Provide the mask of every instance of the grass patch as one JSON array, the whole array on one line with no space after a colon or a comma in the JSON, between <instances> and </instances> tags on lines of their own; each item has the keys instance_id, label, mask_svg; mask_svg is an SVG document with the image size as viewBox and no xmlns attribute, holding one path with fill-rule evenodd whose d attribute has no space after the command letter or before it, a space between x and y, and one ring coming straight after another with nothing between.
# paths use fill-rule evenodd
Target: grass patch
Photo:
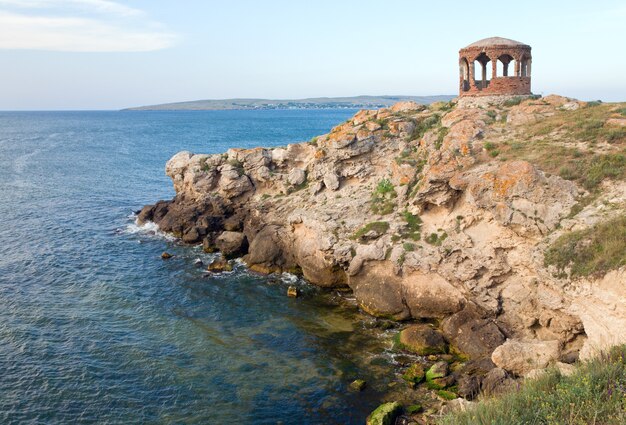
<instances>
[{"instance_id":1,"label":"grass patch","mask_svg":"<svg viewBox=\"0 0 626 425\"><path fill-rule=\"evenodd\" d=\"M406 223L405 229L401 232L401 237L410 239L415 241L419 241L421 237L421 227L422 221L419 216L413 214L407 211L402 212L402 216Z\"/></svg>"},{"instance_id":2,"label":"grass patch","mask_svg":"<svg viewBox=\"0 0 626 425\"><path fill-rule=\"evenodd\" d=\"M377 233L381 235L387 232L389 228L389 223L384 221L378 221L369 223L357 231L351 238L352 240L361 239L365 235L371 231L375 231Z\"/></svg>"},{"instance_id":3,"label":"grass patch","mask_svg":"<svg viewBox=\"0 0 626 425\"><path fill-rule=\"evenodd\" d=\"M443 140L448 133L450 128L446 127L440 127L437 134L437 138L435 142L435 147L438 151L440 149L443 143Z\"/></svg>"},{"instance_id":4,"label":"grass patch","mask_svg":"<svg viewBox=\"0 0 626 425\"><path fill-rule=\"evenodd\" d=\"M551 134L557 134L562 141L569 142L590 142L607 141L613 144L626 143L626 129L603 125L606 121L614 112L615 104L598 104L591 107L589 106L571 111L557 111L553 116L545 117L538 121L524 126L523 133L527 139L531 139L537 136L543 136Z\"/></svg>"},{"instance_id":5,"label":"grass patch","mask_svg":"<svg viewBox=\"0 0 626 425\"><path fill-rule=\"evenodd\" d=\"M237 171L240 176L244 174L244 167L242 162L236 159L233 159L228 161L228 163Z\"/></svg>"},{"instance_id":6,"label":"grass patch","mask_svg":"<svg viewBox=\"0 0 626 425\"><path fill-rule=\"evenodd\" d=\"M436 246L441 246L442 243L448 236L446 232L442 232L441 234L436 233L432 233L426 237L425 241L430 244Z\"/></svg>"},{"instance_id":7,"label":"grass patch","mask_svg":"<svg viewBox=\"0 0 626 425\"><path fill-rule=\"evenodd\" d=\"M511 107L519 105L524 99L523 97L513 97L513 98L506 100L503 104L504 107Z\"/></svg>"},{"instance_id":8,"label":"grass patch","mask_svg":"<svg viewBox=\"0 0 626 425\"><path fill-rule=\"evenodd\" d=\"M616 110L617 113L623 116L626 116L626 107L622 108L620 108Z\"/></svg>"},{"instance_id":9,"label":"grass patch","mask_svg":"<svg viewBox=\"0 0 626 425\"><path fill-rule=\"evenodd\" d=\"M574 374L568 377L560 375L556 370L551 371L539 379L526 381L519 390L494 399L484 401L467 411L452 413L442 418L439 423L443 425L541 424L556 424L583 425L593 424L616 425L626 423L626 345L616 347L592 360L578 365Z\"/></svg>"},{"instance_id":10,"label":"grass patch","mask_svg":"<svg viewBox=\"0 0 626 425\"><path fill-rule=\"evenodd\" d=\"M410 141L417 140L422 138L426 132L440 125L441 120L441 116L438 114L434 114L415 121L415 128L409 138Z\"/></svg>"},{"instance_id":11,"label":"grass patch","mask_svg":"<svg viewBox=\"0 0 626 425\"><path fill-rule=\"evenodd\" d=\"M545 266L555 266L560 276L565 277L569 268L571 277L588 276L600 276L611 270L626 265L626 214L598 224L588 229L567 233L559 237L548 249L545 254L544 260Z\"/></svg>"},{"instance_id":12,"label":"grass patch","mask_svg":"<svg viewBox=\"0 0 626 425\"><path fill-rule=\"evenodd\" d=\"M392 213L395 206L395 199L397 196L393 185L389 179L382 179L377 185L372 194L370 206L373 213L383 215Z\"/></svg>"},{"instance_id":13,"label":"grass patch","mask_svg":"<svg viewBox=\"0 0 626 425\"><path fill-rule=\"evenodd\" d=\"M525 160L534 164L547 173L558 175L563 178L577 182L586 189L592 191L596 189L600 183L606 179L626 179L626 147L611 153L595 153L591 151L582 152L578 148L560 144L555 144L553 140L548 138L523 141L507 141L497 145L491 142L485 142L484 146L491 156L499 156L506 160L513 159Z\"/></svg>"}]
</instances>

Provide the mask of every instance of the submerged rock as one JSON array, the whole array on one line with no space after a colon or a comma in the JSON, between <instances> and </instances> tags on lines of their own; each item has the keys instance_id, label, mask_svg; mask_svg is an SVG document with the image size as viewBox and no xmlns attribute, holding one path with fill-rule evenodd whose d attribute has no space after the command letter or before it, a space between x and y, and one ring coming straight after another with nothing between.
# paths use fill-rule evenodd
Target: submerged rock
<instances>
[{"instance_id":1,"label":"submerged rock","mask_svg":"<svg viewBox=\"0 0 626 425\"><path fill-rule=\"evenodd\" d=\"M172 258L174 256L172 255L171 254L167 252L163 252L161 255L161 258L165 260L168 259Z\"/></svg>"},{"instance_id":2,"label":"submerged rock","mask_svg":"<svg viewBox=\"0 0 626 425\"><path fill-rule=\"evenodd\" d=\"M300 294L300 292L298 288L294 286L289 286L287 290L287 293L288 297L295 298L297 298Z\"/></svg>"},{"instance_id":3,"label":"submerged rock","mask_svg":"<svg viewBox=\"0 0 626 425\"><path fill-rule=\"evenodd\" d=\"M364 390L366 386L366 381L365 381L361 379L357 379L350 383L349 388L350 390L355 392L359 392Z\"/></svg>"},{"instance_id":4,"label":"submerged rock","mask_svg":"<svg viewBox=\"0 0 626 425\"><path fill-rule=\"evenodd\" d=\"M208 271L214 273L216 273L229 272L233 270L233 266L229 261L222 259L217 259L219 260L215 260L208 265L207 270Z\"/></svg>"}]
</instances>

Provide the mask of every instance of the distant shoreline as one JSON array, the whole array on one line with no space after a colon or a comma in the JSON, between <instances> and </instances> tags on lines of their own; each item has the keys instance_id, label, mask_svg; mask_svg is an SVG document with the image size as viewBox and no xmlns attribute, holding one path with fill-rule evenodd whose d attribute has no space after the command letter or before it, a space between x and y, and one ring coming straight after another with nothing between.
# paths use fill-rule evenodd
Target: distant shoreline
<instances>
[{"instance_id":1,"label":"distant shoreline","mask_svg":"<svg viewBox=\"0 0 626 425\"><path fill-rule=\"evenodd\" d=\"M451 95L421 96L361 96L351 97L291 99L214 99L179 102L134 107L122 109L122 111L179 111L202 110L296 110L325 109L378 109L391 106L395 103L403 101L412 101L422 104L428 104L440 101L447 102L457 96Z\"/></svg>"}]
</instances>

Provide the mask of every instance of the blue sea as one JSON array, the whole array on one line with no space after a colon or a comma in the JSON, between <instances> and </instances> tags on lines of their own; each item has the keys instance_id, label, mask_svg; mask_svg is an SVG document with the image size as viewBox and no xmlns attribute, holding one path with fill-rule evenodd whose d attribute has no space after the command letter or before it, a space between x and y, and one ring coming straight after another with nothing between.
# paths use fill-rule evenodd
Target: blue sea
<instances>
[{"instance_id":1,"label":"blue sea","mask_svg":"<svg viewBox=\"0 0 626 425\"><path fill-rule=\"evenodd\" d=\"M133 213L144 205L174 196L171 181L164 175L164 163L179 150L217 154L233 147L277 146L310 139L353 115L351 110L275 110L267 111L122 112L0 112L0 424L339 424L362 423L394 377L388 375L393 358L388 346L388 331L380 331L372 320L359 312L349 294L319 290L291 275L263 276L250 273L240 263L232 273L209 276L193 263L199 258L206 264L214 257L197 247L183 246L152 228L135 226ZM356 378L366 378L369 387L362 393L349 392L348 384ZM300 285L305 296L294 300L285 296L289 284ZM160 260L163 250L176 254L170 261Z\"/></svg>"}]
</instances>

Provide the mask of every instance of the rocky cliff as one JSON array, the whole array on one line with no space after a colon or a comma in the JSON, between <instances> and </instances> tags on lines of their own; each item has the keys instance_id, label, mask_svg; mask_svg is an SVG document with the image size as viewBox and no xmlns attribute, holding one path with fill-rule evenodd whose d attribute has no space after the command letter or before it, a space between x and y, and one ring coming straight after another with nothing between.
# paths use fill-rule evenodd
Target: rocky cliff
<instances>
[{"instance_id":1,"label":"rocky cliff","mask_svg":"<svg viewBox=\"0 0 626 425\"><path fill-rule=\"evenodd\" d=\"M568 362L611 344L626 341L626 274L623 257L610 267L574 274L570 263L546 260L545 253L574 232L590 231L599 224L623 216L626 199L625 166L626 120L619 105L596 105L556 96L541 98L492 100L487 104L469 100L424 106L405 102L386 109L359 111L353 118L311 141L277 148L233 149L219 156L179 152L165 165L176 191L176 198L143 208L138 217L139 222L153 221L189 244L202 243L207 251L220 250L226 257L241 256L252 270L265 273L284 271L299 272L311 283L325 287L349 286L362 309L370 314L400 320L416 319L436 322L448 342L474 359L489 358L514 375L524 375L553 361Z\"/></svg>"}]
</instances>

